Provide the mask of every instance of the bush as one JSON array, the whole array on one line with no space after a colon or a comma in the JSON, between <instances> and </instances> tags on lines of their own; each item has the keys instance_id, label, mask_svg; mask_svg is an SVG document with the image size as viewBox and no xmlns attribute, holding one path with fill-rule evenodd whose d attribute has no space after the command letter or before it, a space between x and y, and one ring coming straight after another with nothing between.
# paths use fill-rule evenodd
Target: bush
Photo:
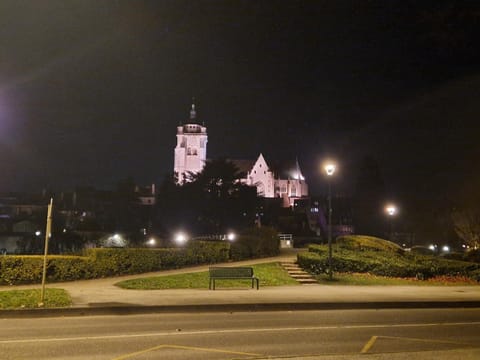
<instances>
[{"instance_id":1,"label":"bush","mask_svg":"<svg viewBox=\"0 0 480 360\"><path fill-rule=\"evenodd\" d=\"M358 235L347 235L338 237L335 241L338 246L349 249L354 250L364 250L383 251L387 251L399 253L403 253L404 251L400 246L392 242L379 238L370 236Z\"/></svg>"},{"instance_id":2,"label":"bush","mask_svg":"<svg viewBox=\"0 0 480 360\"><path fill-rule=\"evenodd\" d=\"M381 276L400 277L414 277L425 279L440 275L459 276L473 276L474 272L480 269L480 265L461 261L451 260L429 256L416 255L407 253L401 254L389 251L373 251L369 250L357 251L335 246L333 249L332 264L332 268L334 272L347 272L369 273ZM328 247L320 245L310 245L308 253L299 253L297 260L298 264L307 271L314 274L328 273Z\"/></svg>"},{"instance_id":3,"label":"bush","mask_svg":"<svg viewBox=\"0 0 480 360\"><path fill-rule=\"evenodd\" d=\"M47 280L51 282L106 277L176 268L189 265L208 264L227 261L230 243L220 242L192 242L185 248L155 249L98 248L86 250L85 256L69 256L49 255L47 261ZM0 284L6 284L11 285L16 284L37 283L41 282L43 266L43 255L35 256L0 256Z\"/></svg>"},{"instance_id":4,"label":"bush","mask_svg":"<svg viewBox=\"0 0 480 360\"><path fill-rule=\"evenodd\" d=\"M431 249L425 246L416 245L411 248L410 252L414 254L427 255L434 255L434 251Z\"/></svg>"},{"instance_id":5,"label":"bush","mask_svg":"<svg viewBox=\"0 0 480 360\"><path fill-rule=\"evenodd\" d=\"M480 263L480 249L474 249L476 250L471 250L465 253L464 256L464 260L467 261L473 262Z\"/></svg>"},{"instance_id":6,"label":"bush","mask_svg":"<svg viewBox=\"0 0 480 360\"><path fill-rule=\"evenodd\" d=\"M278 233L273 228L265 227L256 228L258 227L247 230L241 233L235 241L231 244L230 253L230 258L233 260L241 260L249 258L254 258L272 256L278 255L280 247L280 241L278 237Z\"/></svg>"}]
</instances>

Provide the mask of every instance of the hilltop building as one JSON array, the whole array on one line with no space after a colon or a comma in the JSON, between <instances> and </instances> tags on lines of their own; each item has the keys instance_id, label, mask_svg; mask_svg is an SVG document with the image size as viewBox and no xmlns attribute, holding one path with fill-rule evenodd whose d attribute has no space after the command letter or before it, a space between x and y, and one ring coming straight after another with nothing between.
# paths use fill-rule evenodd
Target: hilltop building
<instances>
[{"instance_id":1,"label":"hilltop building","mask_svg":"<svg viewBox=\"0 0 480 360\"><path fill-rule=\"evenodd\" d=\"M282 198L283 207L294 206L295 200L308 197L308 187L297 160L289 166L285 164L275 165L269 166L261 153L256 160L231 160L238 168L244 177L238 180L247 185L256 187L258 196L269 198ZM178 184L182 184L188 180L188 174L201 172L207 159L207 144L208 140L207 129L204 124L200 125L197 121L196 116L195 104L193 104L190 113L190 118L188 123L177 127L177 143L174 152L174 175Z\"/></svg>"}]
</instances>

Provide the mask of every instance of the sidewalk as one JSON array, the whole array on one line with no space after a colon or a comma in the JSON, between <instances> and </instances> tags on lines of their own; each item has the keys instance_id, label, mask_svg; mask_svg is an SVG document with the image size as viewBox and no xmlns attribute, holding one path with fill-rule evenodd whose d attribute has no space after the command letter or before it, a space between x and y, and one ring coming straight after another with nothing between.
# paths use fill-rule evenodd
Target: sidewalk
<instances>
[{"instance_id":1,"label":"sidewalk","mask_svg":"<svg viewBox=\"0 0 480 360\"><path fill-rule=\"evenodd\" d=\"M243 289L218 289L214 291L209 289L147 290L128 290L119 288L113 285L122 280L145 277L204 271L208 270L208 265L195 267L111 278L47 284L48 288L63 288L72 296L72 307L65 309L47 309L0 311L0 317L21 316L60 316L94 314L107 314L163 312L204 311L306 310L312 309L399 308L456 307L480 307L480 286L366 286L306 285L270 287L261 287L258 291L247 287ZM226 266L238 266L277 261L292 260L297 256L292 252L277 257L251 260L233 263L219 264ZM39 288L39 284L26 286L1 286L0 290Z\"/></svg>"}]
</instances>

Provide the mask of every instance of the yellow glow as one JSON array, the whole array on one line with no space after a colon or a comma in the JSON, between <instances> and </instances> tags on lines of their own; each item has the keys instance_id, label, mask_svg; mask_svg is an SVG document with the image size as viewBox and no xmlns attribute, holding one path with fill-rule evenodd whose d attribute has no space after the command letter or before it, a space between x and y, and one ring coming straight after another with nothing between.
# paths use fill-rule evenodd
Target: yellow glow
<instances>
[{"instance_id":1,"label":"yellow glow","mask_svg":"<svg viewBox=\"0 0 480 360\"><path fill-rule=\"evenodd\" d=\"M330 176L332 176L334 173L336 169L336 165L332 163L327 163L324 167L325 170L327 175Z\"/></svg>"},{"instance_id":2,"label":"yellow glow","mask_svg":"<svg viewBox=\"0 0 480 360\"><path fill-rule=\"evenodd\" d=\"M385 211L386 211L388 215L393 216L397 213L397 210L396 206L392 205L387 205L385 209Z\"/></svg>"}]
</instances>

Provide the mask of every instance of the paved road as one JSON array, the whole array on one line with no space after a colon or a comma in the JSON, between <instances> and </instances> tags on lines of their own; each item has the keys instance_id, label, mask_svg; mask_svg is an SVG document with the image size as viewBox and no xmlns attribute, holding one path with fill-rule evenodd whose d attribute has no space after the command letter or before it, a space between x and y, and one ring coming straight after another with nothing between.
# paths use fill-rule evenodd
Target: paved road
<instances>
[{"instance_id":1,"label":"paved road","mask_svg":"<svg viewBox=\"0 0 480 360\"><path fill-rule=\"evenodd\" d=\"M0 359L61 359L78 360L82 359L141 360L149 359L184 360L200 360L266 358L273 359L282 356L292 356L298 359L390 359L480 359L480 309L424 309L420 310L353 310L265 312L208 313L130 315L126 316L98 316L59 318L0 319Z\"/></svg>"}]
</instances>

